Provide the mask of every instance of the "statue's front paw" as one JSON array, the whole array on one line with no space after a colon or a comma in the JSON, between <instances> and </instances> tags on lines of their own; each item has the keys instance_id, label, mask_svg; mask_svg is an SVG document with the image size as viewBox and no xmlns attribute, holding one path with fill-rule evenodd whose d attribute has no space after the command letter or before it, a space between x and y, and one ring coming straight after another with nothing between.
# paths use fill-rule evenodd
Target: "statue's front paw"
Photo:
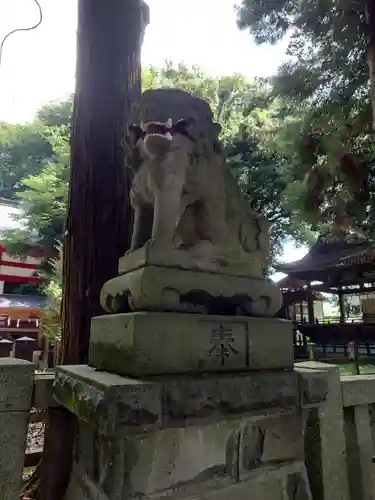
<instances>
[{"instance_id":1,"label":"statue's front paw","mask_svg":"<svg viewBox=\"0 0 375 500\"><path fill-rule=\"evenodd\" d=\"M165 252L170 252L171 250L175 250L175 246L172 243L164 241L159 238L150 238L146 243L144 247L147 250L151 252L157 252L158 254L162 254Z\"/></svg>"}]
</instances>

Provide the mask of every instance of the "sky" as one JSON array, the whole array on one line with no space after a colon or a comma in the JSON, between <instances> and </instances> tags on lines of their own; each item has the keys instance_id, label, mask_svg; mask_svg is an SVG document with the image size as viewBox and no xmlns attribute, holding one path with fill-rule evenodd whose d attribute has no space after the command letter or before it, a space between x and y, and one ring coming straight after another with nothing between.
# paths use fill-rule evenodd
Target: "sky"
<instances>
[{"instance_id":1,"label":"sky","mask_svg":"<svg viewBox=\"0 0 375 500\"><path fill-rule=\"evenodd\" d=\"M148 0L151 14L151 22L147 29L143 47L142 64L160 66L167 60L198 65L212 75L242 73L249 77L271 75L285 56L285 43L275 46L255 46L249 33L240 31L236 25L235 0ZM42 24L34 31L16 33L5 42L0 73L0 120L15 122L32 119L38 106L48 101L65 97L74 90L76 44L77 0L40 0L44 18ZM0 37L15 28L32 26L38 19L38 10L33 0L0 0Z\"/></svg>"},{"instance_id":2,"label":"sky","mask_svg":"<svg viewBox=\"0 0 375 500\"><path fill-rule=\"evenodd\" d=\"M257 76L268 76L274 73L285 57L286 41L274 46L255 46L248 31L242 32L236 27L235 0L147 0L150 8L151 22L147 29L143 46L142 61L143 66L162 66L166 60L200 66L202 70L213 75L240 73L250 78ZM37 109L46 102L64 98L74 91L75 75L77 9L77 0L40 0L43 12L43 22L35 31L15 33L5 42L0 70L0 121L21 122L32 120ZM0 0L0 39L12 29L32 26L38 19L38 10L33 0ZM300 257L305 250L286 246L287 260L294 260Z\"/></svg>"}]
</instances>

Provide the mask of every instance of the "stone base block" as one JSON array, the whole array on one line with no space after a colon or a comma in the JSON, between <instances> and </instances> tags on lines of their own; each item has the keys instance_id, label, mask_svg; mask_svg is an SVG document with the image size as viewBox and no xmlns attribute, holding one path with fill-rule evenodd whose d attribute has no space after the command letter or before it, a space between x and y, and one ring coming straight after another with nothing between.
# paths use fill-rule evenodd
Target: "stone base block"
<instances>
[{"instance_id":1,"label":"stone base block","mask_svg":"<svg viewBox=\"0 0 375 500\"><path fill-rule=\"evenodd\" d=\"M83 421L94 424L106 435L118 435L119 431L135 433L160 428L192 425L195 421L203 422L233 418L238 414L244 419L247 413L260 412L288 411L292 408L305 408L305 401L314 402L308 404L307 408L320 406L326 396L326 386L320 385L320 399L315 388L313 394L309 394L312 385L307 385L302 392L300 387L301 379L297 371L274 371L237 374L218 374L153 377L134 379L99 371L86 365L79 366L63 366L56 369L54 385L54 398Z\"/></svg>"},{"instance_id":2,"label":"stone base block","mask_svg":"<svg viewBox=\"0 0 375 500\"><path fill-rule=\"evenodd\" d=\"M151 245L145 245L145 246L132 252L127 254L119 259L118 274L121 275L146 266L150 266L167 267L177 269L183 269L193 271L200 271L225 275L236 276L241 276L262 277L263 273L262 262L258 260L249 258L249 254L241 255L231 253L230 257L223 255L214 255L207 251L207 246L203 253L193 254L187 250L169 248L167 251L163 248L156 248Z\"/></svg>"},{"instance_id":3,"label":"stone base block","mask_svg":"<svg viewBox=\"0 0 375 500\"><path fill-rule=\"evenodd\" d=\"M128 376L153 375L173 373L181 373L235 371L293 368L294 360L292 322L274 318L260 318L168 313L147 312L122 314L97 317L92 319L89 359L89 364L103 370Z\"/></svg>"},{"instance_id":4,"label":"stone base block","mask_svg":"<svg viewBox=\"0 0 375 500\"><path fill-rule=\"evenodd\" d=\"M75 448L73 470L66 500L170 499L181 500L311 500L311 496L304 464L304 429L309 408L304 409L302 401L314 401L318 407L326 395L326 387L310 384L305 385L302 396L299 381L300 375L295 371L256 372L252 374L221 374L202 376L161 376L138 380L98 371L87 366L57 367L55 382L55 398L78 417L78 430ZM320 401L317 392L319 386L321 390ZM313 388L314 395L306 394Z\"/></svg>"},{"instance_id":5,"label":"stone base block","mask_svg":"<svg viewBox=\"0 0 375 500\"><path fill-rule=\"evenodd\" d=\"M234 314L239 312L245 315L270 317L275 315L280 309L282 305L282 297L278 286L269 280L262 278L254 278L209 272L148 265L128 272L109 281L103 287L101 293L101 305L107 312L116 313L135 311L168 311L221 313Z\"/></svg>"},{"instance_id":6,"label":"stone base block","mask_svg":"<svg viewBox=\"0 0 375 500\"><path fill-rule=\"evenodd\" d=\"M82 422L79 426L72 483L66 500L100 498L111 500L122 498L135 500L141 498L160 500L167 498L186 500L191 499L202 499L245 500L249 498L259 500L311 500L304 464L303 447L303 415L297 411L291 411L287 414L276 414L271 417L262 415L244 420L240 418L203 425L195 425L183 428L169 428L144 435L109 438L95 433L95 428ZM277 447L270 452L272 445Z\"/></svg>"}]
</instances>

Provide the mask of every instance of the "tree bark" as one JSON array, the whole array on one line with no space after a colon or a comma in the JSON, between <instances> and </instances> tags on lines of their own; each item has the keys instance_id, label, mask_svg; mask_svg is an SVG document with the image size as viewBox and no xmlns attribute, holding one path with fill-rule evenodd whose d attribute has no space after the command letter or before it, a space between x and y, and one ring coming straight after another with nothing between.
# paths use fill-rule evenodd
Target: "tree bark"
<instances>
[{"instance_id":1,"label":"tree bark","mask_svg":"<svg viewBox=\"0 0 375 500\"><path fill-rule=\"evenodd\" d=\"M145 27L148 22L148 9L142 0L78 0L78 15L76 85L71 142L71 171L69 200L64 247L61 364L78 364L87 362L91 316L103 314L99 301L100 290L104 282L117 275L118 259L127 249L130 241L132 215L128 196L131 180L130 171L125 169L123 143L127 122L127 115L131 104L141 91L141 80L140 52ZM49 412L43 456L34 486L28 488L38 500L62 500L67 487L71 469L75 431L75 418L64 410L57 409Z\"/></svg>"},{"instance_id":2,"label":"tree bark","mask_svg":"<svg viewBox=\"0 0 375 500\"><path fill-rule=\"evenodd\" d=\"M374 0L367 0L366 12L366 16L368 32L368 41L367 58L369 69L370 80L371 90L371 98L373 118L373 129L375 129L375 4Z\"/></svg>"}]
</instances>

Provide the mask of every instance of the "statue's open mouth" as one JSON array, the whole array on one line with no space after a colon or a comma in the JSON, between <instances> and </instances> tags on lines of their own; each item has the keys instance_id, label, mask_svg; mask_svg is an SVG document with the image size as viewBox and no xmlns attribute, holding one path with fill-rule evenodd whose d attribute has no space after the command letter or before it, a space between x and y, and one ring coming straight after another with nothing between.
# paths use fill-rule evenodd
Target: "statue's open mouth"
<instances>
[{"instance_id":1,"label":"statue's open mouth","mask_svg":"<svg viewBox=\"0 0 375 500\"><path fill-rule=\"evenodd\" d=\"M173 124L172 119L168 119L167 122L163 122L151 121L146 123L142 123L140 127L136 125L129 126L129 131L136 135L136 140L143 139L148 136L154 135L161 136L168 140L172 140L173 136L180 134L188 138L193 142L196 140L189 134L188 129L193 123L195 119L191 118L189 119L182 119Z\"/></svg>"}]
</instances>

